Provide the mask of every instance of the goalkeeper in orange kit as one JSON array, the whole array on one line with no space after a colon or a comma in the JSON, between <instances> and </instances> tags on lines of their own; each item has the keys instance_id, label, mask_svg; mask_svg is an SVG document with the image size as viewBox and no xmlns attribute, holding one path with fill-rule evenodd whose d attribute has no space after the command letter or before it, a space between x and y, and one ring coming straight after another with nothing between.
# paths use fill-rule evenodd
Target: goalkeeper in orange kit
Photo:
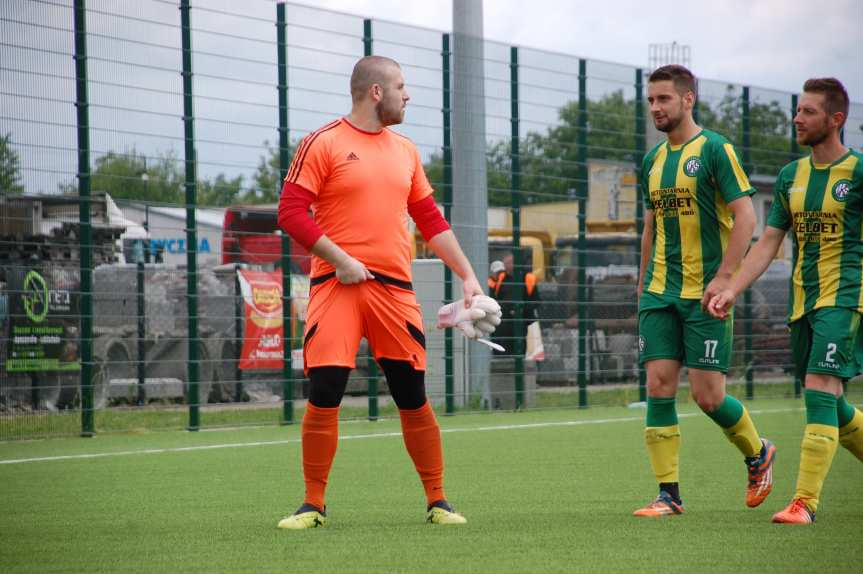
<instances>
[{"instance_id":1,"label":"goalkeeper in orange kit","mask_svg":"<svg viewBox=\"0 0 863 574\"><path fill-rule=\"evenodd\" d=\"M279 209L279 226L313 254L308 308L303 347L305 369L310 379L309 398L302 425L302 441L305 500L296 512L278 522L281 529L306 529L326 524L325 490L338 442L338 410L361 339L365 337L384 374L400 415L404 442L425 489L428 523L457 524L467 521L450 506L443 488L443 459L439 426L425 392L424 377L426 358L422 316L411 281L407 214L412 217L431 248L463 281L463 300L440 313L440 326L455 326L473 338L489 334L500 320L497 304L483 293L474 271L436 205L417 150L410 140L386 128L402 122L408 97L400 67L394 60L372 55L358 61L351 76L352 109L349 115L334 121L303 138L284 183Z\"/></svg>"}]
</instances>

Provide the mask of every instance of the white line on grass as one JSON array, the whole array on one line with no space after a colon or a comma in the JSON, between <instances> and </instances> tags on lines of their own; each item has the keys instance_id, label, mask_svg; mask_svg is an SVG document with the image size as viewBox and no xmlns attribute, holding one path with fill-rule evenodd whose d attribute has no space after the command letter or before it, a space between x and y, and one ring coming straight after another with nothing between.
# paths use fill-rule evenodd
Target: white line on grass
<instances>
[{"instance_id":1,"label":"white line on grass","mask_svg":"<svg viewBox=\"0 0 863 574\"><path fill-rule=\"evenodd\" d=\"M295 444L300 443L300 438L279 440L235 443L154 449L145 449L100 453L92 453L0 460L0 465L6 465L36 462L47 462L68 460L89 459L134 455L174 453L223 449ZM548 422L440 429L442 433L484 432L493 431L538 429L536 428L566 427L599 424L644 421L644 416L567 421L554 421ZM367 439L401 437L402 432L387 432L339 436L339 441ZM788 408L784 409L772 409L752 410L750 414L765 414L793 412L803 410L799 408ZM678 414L679 418L687 418L699 416L700 412Z\"/></svg>"}]
</instances>

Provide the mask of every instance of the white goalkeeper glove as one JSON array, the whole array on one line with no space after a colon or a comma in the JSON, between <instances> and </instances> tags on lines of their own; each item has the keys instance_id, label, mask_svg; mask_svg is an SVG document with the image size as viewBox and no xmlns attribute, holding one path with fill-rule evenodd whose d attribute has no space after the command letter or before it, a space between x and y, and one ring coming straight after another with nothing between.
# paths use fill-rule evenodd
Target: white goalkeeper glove
<instances>
[{"instance_id":1,"label":"white goalkeeper glove","mask_svg":"<svg viewBox=\"0 0 863 574\"><path fill-rule=\"evenodd\" d=\"M502 313L498 304L494 299L481 295L472 297L470 307L465 307L463 298L441 307L438 312L438 328L444 328L455 327L462 331L466 337L473 339L485 338L492 333L501 321Z\"/></svg>"},{"instance_id":2,"label":"white goalkeeper glove","mask_svg":"<svg viewBox=\"0 0 863 574\"><path fill-rule=\"evenodd\" d=\"M477 338L474 322L486 316L482 309L470 307L465 307L463 298L440 307L438 314L438 319L437 328L441 329L446 328L455 327L459 329L469 338Z\"/></svg>"},{"instance_id":3,"label":"white goalkeeper glove","mask_svg":"<svg viewBox=\"0 0 863 574\"><path fill-rule=\"evenodd\" d=\"M471 300L471 308L481 309L486 314L482 317L474 321L474 328L480 338L488 337L494 332L497 326L501 323L502 311L498 303L495 299L484 295L476 295Z\"/></svg>"}]
</instances>

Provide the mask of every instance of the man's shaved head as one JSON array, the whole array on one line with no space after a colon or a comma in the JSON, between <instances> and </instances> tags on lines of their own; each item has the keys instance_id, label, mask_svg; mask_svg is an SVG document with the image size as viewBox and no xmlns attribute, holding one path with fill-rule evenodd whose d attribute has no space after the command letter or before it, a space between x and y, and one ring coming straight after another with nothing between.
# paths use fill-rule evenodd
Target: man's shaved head
<instances>
[{"instance_id":1,"label":"man's shaved head","mask_svg":"<svg viewBox=\"0 0 863 574\"><path fill-rule=\"evenodd\" d=\"M375 84L379 84L383 87L387 84L387 80L393 69L400 70L400 65L394 60L386 57L373 55L364 57L357 62L352 73L350 83L350 89L353 102L358 102L363 100L371 86Z\"/></svg>"}]
</instances>

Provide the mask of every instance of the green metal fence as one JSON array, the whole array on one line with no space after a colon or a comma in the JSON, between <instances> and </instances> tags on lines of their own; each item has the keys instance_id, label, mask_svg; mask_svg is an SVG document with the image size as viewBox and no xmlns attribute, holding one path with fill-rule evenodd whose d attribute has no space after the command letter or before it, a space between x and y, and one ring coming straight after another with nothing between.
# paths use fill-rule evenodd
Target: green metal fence
<instances>
[{"instance_id":1,"label":"green metal fence","mask_svg":"<svg viewBox=\"0 0 863 574\"><path fill-rule=\"evenodd\" d=\"M406 123L395 128L416 142L447 219L463 200L453 191L452 96L456 91L451 34L291 4L144 0L133 4L91 0L5 2L0 10L0 93L5 180L0 209L0 439L160 427L189 429L236 424L293 423L306 386L299 360L308 268L306 254L285 237L274 237L274 205L299 138L349 110L348 78L355 60L365 54L388 55L401 63L411 96ZM416 282L429 334L428 394L443 414L475 409L623 404L645 399L644 377L636 365L634 288L642 211L635 184L640 158L658 139L645 104L647 69L485 41L484 49L489 260L513 254L517 282L529 271L539 276L539 303L513 299L515 337L503 342L510 352L491 361L489 376L468 372L470 348L458 335L433 332L433 309L458 294L449 271L419 262ZM797 94L703 79L699 82L698 122L732 139L759 194L754 197L760 229L772 200L771 181L782 165L799 155L792 124ZM800 381L792 381L784 317L790 267L779 260L738 305L732 378L744 396L800 395ZM238 269L269 271L280 281L285 350L278 368L248 369L240 360L249 337ZM363 349L343 413L374 419L394 412L380 389L378 368ZM525 328L538 316L545 350L544 361L526 360ZM849 147L863 147L863 104L853 103L844 138ZM32 320L33 302L48 305L48 319ZM418 258L426 253L417 237Z\"/></svg>"}]
</instances>

